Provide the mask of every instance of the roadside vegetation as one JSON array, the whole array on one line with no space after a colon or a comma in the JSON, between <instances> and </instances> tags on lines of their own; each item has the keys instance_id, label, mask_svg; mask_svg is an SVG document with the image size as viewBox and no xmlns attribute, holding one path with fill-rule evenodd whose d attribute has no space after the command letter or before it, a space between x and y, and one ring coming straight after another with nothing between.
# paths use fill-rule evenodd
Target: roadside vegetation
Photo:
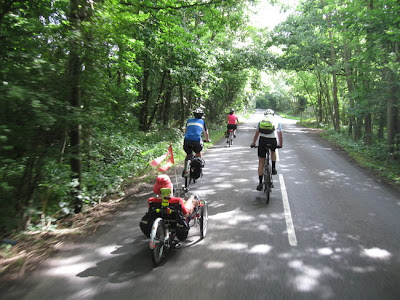
<instances>
[{"instance_id":1,"label":"roadside vegetation","mask_svg":"<svg viewBox=\"0 0 400 300\"><path fill-rule=\"evenodd\" d=\"M304 127L311 128L321 129L320 134L321 137L331 142L345 152L359 165L371 171L380 178L400 190L400 161L394 155L388 155L388 151L387 146L378 139L371 145L367 145L362 141L355 141L346 131L347 128L342 127L340 133L326 125L318 123L315 118L304 118L288 113L280 113L281 117L298 120L297 124Z\"/></svg>"}]
</instances>

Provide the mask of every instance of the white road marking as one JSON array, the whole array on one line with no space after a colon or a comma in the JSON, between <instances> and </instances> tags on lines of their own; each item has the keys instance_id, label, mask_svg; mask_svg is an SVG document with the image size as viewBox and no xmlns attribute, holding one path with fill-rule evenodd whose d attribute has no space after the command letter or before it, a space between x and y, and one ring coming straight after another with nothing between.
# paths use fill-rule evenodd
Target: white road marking
<instances>
[{"instance_id":1,"label":"white road marking","mask_svg":"<svg viewBox=\"0 0 400 300\"><path fill-rule=\"evenodd\" d=\"M294 227L289 203L288 198L287 192L283 176L282 174L279 174L279 178L281 190L284 209L284 212L286 223L288 235L289 244L292 246L297 246L297 240Z\"/></svg>"}]
</instances>

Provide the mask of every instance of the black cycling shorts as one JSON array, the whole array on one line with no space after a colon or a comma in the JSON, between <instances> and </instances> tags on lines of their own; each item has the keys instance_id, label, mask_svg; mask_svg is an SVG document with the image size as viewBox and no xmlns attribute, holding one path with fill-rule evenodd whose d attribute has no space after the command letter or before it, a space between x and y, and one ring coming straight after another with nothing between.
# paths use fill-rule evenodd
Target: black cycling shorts
<instances>
[{"instance_id":1,"label":"black cycling shorts","mask_svg":"<svg viewBox=\"0 0 400 300\"><path fill-rule=\"evenodd\" d=\"M236 130L237 129L237 125L235 124L227 124L227 129L230 130L228 129Z\"/></svg>"},{"instance_id":2,"label":"black cycling shorts","mask_svg":"<svg viewBox=\"0 0 400 300\"><path fill-rule=\"evenodd\" d=\"M194 153L192 152L198 153L202 151L203 147L203 142L202 140L198 141L192 141L185 139L184 138L184 143L183 148L187 155L190 155Z\"/></svg>"},{"instance_id":3,"label":"black cycling shorts","mask_svg":"<svg viewBox=\"0 0 400 300\"><path fill-rule=\"evenodd\" d=\"M267 148L268 143L270 145L269 148L270 150L271 148L271 152L275 152L275 151L277 147L277 142L276 138L269 138L261 137L259 138L258 153L258 157L262 158L266 158Z\"/></svg>"}]
</instances>

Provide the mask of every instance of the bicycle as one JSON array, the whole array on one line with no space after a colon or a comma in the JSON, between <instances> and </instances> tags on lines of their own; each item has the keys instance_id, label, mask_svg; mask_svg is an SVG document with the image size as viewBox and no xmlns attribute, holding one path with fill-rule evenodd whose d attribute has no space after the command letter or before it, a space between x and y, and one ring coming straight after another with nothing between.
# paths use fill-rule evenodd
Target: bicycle
<instances>
[{"instance_id":1,"label":"bicycle","mask_svg":"<svg viewBox=\"0 0 400 300\"><path fill-rule=\"evenodd\" d=\"M181 223L183 222L180 204L176 201L176 197L163 196L170 194L170 189L161 189L162 195L162 199L153 198L149 199L149 205L158 215L152 226L150 237L149 247L151 251L152 260L155 266L159 265L170 249L174 248L175 244L175 238L178 238L178 240L183 241L187 239L188 233L191 227L199 225L200 229L200 240L206 236L208 223L208 209L207 202L202 200L195 196L195 199L200 201L199 205L194 209L193 213L189 216L187 225L188 229L183 225Z\"/></svg>"},{"instance_id":2,"label":"bicycle","mask_svg":"<svg viewBox=\"0 0 400 300\"><path fill-rule=\"evenodd\" d=\"M193 167L192 169L192 161L195 157L192 152L192 154L187 155L185 161L184 169L182 173L182 177L184 177L184 184L182 187L182 188L185 194L186 193L189 191L189 187L191 184L196 182L197 178L196 178L193 176L195 171ZM209 141L204 141L203 139L203 142L211 142Z\"/></svg>"},{"instance_id":3,"label":"bicycle","mask_svg":"<svg viewBox=\"0 0 400 300\"><path fill-rule=\"evenodd\" d=\"M266 154L266 158L264 166L263 183L264 188L263 192L265 193L265 198L266 204L268 204L270 199L270 194L272 190L272 188L274 188L272 173L272 167L270 163L270 150L272 146L271 144L267 144L266 147L267 149ZM258 146L255 146L251 148L258 148Z\"/></svg>"},{"instance_id":4,"label":"bicycle","mask_svg":"<svg viewBox=\"0 0 400 300\"><path fill-rule=\"evenodd\" d=\"M233 146L234 130L232 129L228 129L227 142L229 147L231 147L232 144Z\"/></svg>"}]
</instances>

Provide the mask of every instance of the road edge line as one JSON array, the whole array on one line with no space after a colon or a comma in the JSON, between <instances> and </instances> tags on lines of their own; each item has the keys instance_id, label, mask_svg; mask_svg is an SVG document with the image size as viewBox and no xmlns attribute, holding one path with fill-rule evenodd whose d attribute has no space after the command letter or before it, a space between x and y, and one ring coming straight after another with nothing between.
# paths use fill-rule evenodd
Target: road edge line
<instances>
[{"instance_id":1,"label":"road edge line","mask_svg":"<svg viewBox=\"0 0 400 300\"><path fill-rule=\"evenodd\" d=\"M287 229L289 244L292 246L297 246L297 240L293 223L290 207L286 188L283 176L282 174L279 174L279 178L282 196L283 205L284 207L284 212Z\"/></svg>"}]
</instances>

